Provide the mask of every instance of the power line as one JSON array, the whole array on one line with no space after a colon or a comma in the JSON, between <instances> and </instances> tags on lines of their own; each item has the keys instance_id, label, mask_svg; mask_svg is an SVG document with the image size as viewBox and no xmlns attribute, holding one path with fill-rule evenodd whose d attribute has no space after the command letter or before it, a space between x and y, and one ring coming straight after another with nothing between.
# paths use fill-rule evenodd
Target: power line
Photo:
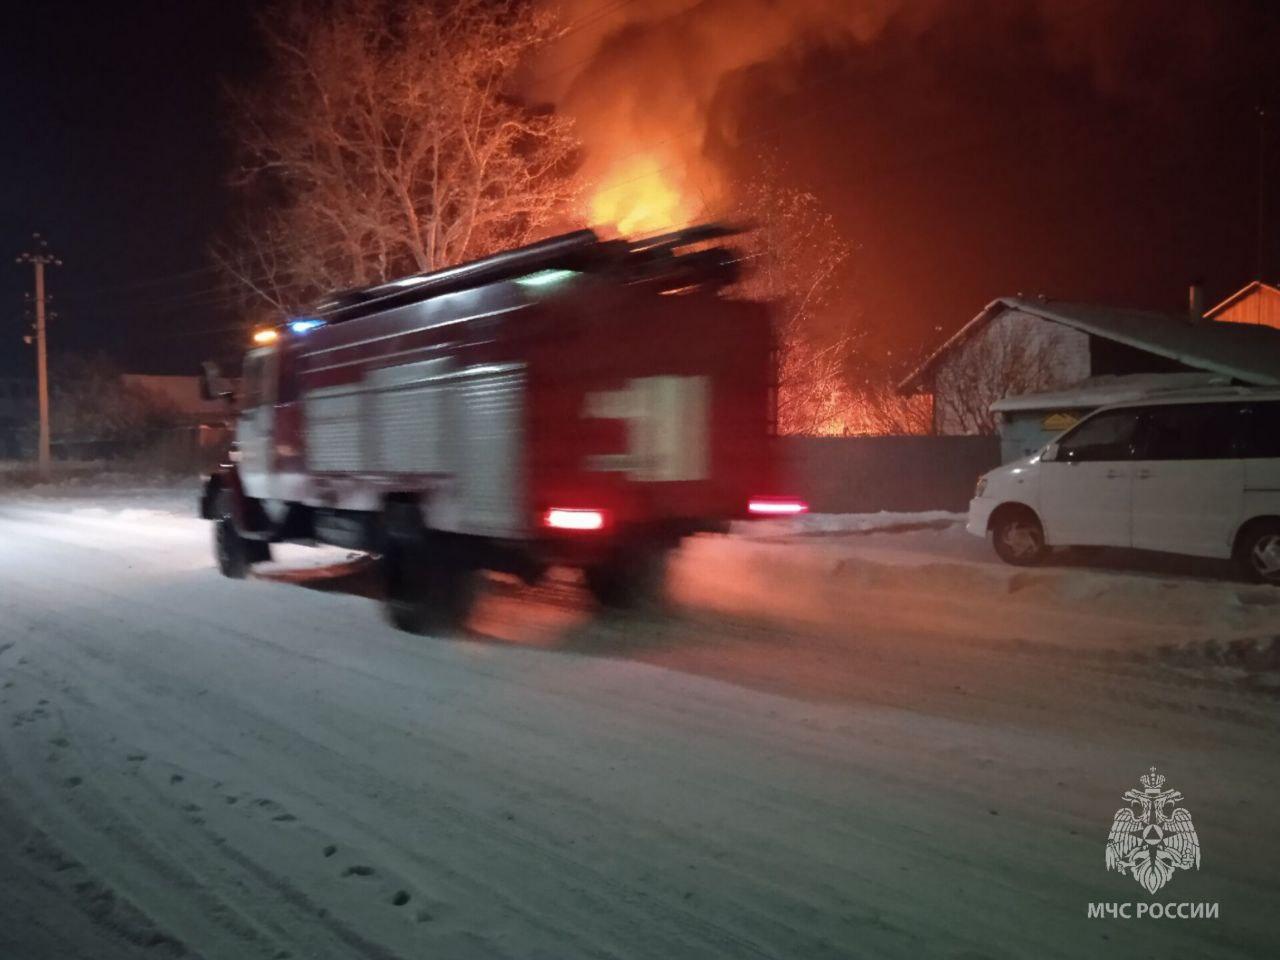
<instances>
[{"instance_id":1,"label":"power line","mask_svg":"<svg viewBox=\"0 0 1280 960\"><path fill-rule=\"evenodd\" d=\"M1258 174L1257 219L1257 270L1255 279L1263 280L1265 276L1267 243L1266 238L1266 203L1267 173L1265 164L1266 148L1266 110L1260 104L1257 108L1258 124Z\"/></svg>"},{"instance_id":2,"label":"power line","mask_svg":"<svg viewBox=\"0 0 1280 960\"><path fill-rule=\"evenodd\" d=\"M566 36L573 34L584 28L609 16L618 11L634 4L638 0L617 0L615 2L590 11L565 25L549 42L554 43L558 42Z\"/></svg>"}]
</instances>

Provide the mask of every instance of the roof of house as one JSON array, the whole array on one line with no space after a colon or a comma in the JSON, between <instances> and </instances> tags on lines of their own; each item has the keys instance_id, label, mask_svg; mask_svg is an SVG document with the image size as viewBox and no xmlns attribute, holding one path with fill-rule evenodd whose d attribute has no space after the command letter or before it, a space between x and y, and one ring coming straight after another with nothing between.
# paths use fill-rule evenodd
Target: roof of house
<instances>
[{"instance_id":1,"label":"roof of house","mask_svg":"<svg viewBox=\"0 0 1280 960\"><path fill-rule=\"evenodd\" d=\"M1208 319L1212 319L1233 306L1237 303L1258 291L1267 291L1274 294L1280 295L1280 288L1264 282L1255 280L1248 284L1205 312L1204 316Z\"/></svg>"},{"instance_id":2,"label":"roof of house","mask_svg":"<svg viewBox=\"0 0 1280 960\"><path fill-rule=\"evenodd\" d=\"M1280 385L1280 330L1263 326L1194 321L1186 317L1113 307L1004 296L993 301L938 348L924 362L898 384L900 393L916 392L940 359L1002 312L1011 310L1057 323L1186 364L1191 367L1258 385Z\"/></svg>"}]
</instances>

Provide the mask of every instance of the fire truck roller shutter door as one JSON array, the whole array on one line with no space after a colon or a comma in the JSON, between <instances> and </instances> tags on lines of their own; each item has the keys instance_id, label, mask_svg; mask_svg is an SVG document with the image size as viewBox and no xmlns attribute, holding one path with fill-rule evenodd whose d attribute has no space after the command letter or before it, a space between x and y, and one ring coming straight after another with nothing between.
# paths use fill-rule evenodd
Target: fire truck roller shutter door
<instances>
[{"instance_id":1,"label":"fire truck roller shutter door","mask_svg":"<svg viewBox=\"0 0 1280 960\"><path fill-rule=\"evenodd\" d=\"M343 472L360 470L365 460L363 446L361 407L365 392L359 384L312 389L304 394L304 406L307 429L306 457L308 469L314 472Z\"/></svg>"},{"instance_id":2,"label":"fire truck roller shutter door","mask_svg":"<svg viewBox=\"0 0 1280 960\"><path fill-rule=\"evenodd\" d=\"M366 379L369 386L369 435L372 439L371 463L375 470L395 474L448 474L454 470L447 440L450 375L454 363L447 357L381 368L371 371Z\"/></svg>"},{"instance_id":3,"label":"fire truck roller shutter door","mask_svg":"<svg viewBox=\"0 0 1280 960\"><path fill-rule=\"evenodd\" d=\"M523 423L526 379L523 364L479 364L462 370L455 381L452 409L457 414L452 423L458 467L457 480L460 496L459 532L504 537L519 537L525 535L527 508L525 504L522 447L524 440Z\"/></svg>"}]
</instances>

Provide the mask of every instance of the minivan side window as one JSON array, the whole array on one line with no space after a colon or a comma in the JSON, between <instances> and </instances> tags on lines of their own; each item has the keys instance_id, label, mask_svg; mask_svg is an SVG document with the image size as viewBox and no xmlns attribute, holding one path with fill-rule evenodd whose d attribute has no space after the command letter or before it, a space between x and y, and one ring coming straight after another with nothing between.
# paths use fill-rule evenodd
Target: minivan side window
<instances>
[{"instance_id":1,"label":"minivan side window","mask_svg":"<svg viewBox=\"0 0 1280 960\"><path fill-rule=\"evenodd\" d=\"M1242 433L1242 449L1239 455L1244 458L1280 458L1280 401L1260 401L1244 405L1240 415L1246 426Z\"/></svg>"},{"instance_id":2,"label":"minivan side window","mask_svg":"<svg viewBox=\"0 0 1280 960\"><path fill-rule=\"evenodd\" d=\"M1063 437L1058 444L1058 459L1071 462L1090 462L1134 459L1134 445L1139 421L1138 411L1125 409L1098 414L1086 420Z\"/></svg>"},{"instance_id":3,"label":"minivan side window","mask_svg":"<svg viewBox=\"0 0 1280 960\"><path fill-rule=\"evenodd\" d=\"M1147 408L1142 412L1143 428L1141 460L1205 460L1237 458L1241 429L1241 408L1239 404L1219 402L1194 404L1158 405Z\"/></svg>"}]
</instances>

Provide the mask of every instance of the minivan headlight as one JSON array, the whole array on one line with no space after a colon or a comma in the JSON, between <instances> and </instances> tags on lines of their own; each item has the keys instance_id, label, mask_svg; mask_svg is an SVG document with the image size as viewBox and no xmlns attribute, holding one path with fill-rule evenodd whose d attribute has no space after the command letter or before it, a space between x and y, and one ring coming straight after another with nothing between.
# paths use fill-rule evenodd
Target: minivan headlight
<instances>
[{"instance_id":1,"label":"minivan headlight","mask_svg":"<svg viewBox=\"0 0 1280 960\"><path fill-rule=\"evenodd\" d=\"M987 475L982 475L977 480L974 494L975 498L979 498L983 496L987 486Z\"/></svg>"}]
</instances>

